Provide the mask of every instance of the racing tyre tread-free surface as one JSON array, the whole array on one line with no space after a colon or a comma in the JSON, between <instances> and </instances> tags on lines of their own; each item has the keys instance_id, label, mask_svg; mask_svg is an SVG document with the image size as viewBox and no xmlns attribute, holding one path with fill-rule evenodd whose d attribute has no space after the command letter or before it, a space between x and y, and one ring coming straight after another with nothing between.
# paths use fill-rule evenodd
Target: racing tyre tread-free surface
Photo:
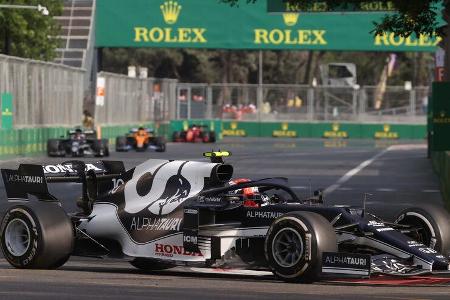
<instances>
[{"instance_id":1,"label":"racing tyre tread-free surface","mask_svg":"<svg viewBox=\"0 0 450 300\"><path fill-rule=\"evenodd\" d=\"M291 212L280 217L274 221L268 231L266 236L264 249L266 258L270 268L277 278L287 282L303 282L308 283L320 279L323 252L338 252L336 235L332 226L323 216L310 212Z\"/></svg>"},{"instance_id":2,"label":"racing tyre tread-free surface","mask_svg":"<svg viewBox=\"0 0 450 300\"><path fill-rule=\"evenodd\" d=\"M61 156L61 157L65 156L65 152L63 148L61 146L61 140L57 139L49 139L47 142L47 154L49 157L56 156ZM57 152L62 153L58 155L53 153Z\"/></svg>"},{"instance_id":3,"label":"racing tyre tread-free surface","mask_svg":"<svg viewBox=\"0 0 450 300\"><path fill-rule=\"evenodd\" d=\"M123 136L118 136L120 137L116 137L116 152L123 152L127 151L125 149L127 145L127 137Z\"/></svg>"},{"instance_id":4,"label":"racing tyre tread-free surface","mask_svg":"<svg viewBox=\"0 0 450 300\"><path fill-rule=\"evenodd\" d=\"M174 131L172 135L172 141L175 142L179 142L181 138L181 133L178 131Z\"/></svg>"},{"instance_id":5,"label":"racing tyre tread-free surface","mask_svg":"<svg viewBox=\"0 0 450 300\"><path fill-rule=\"evenodd\" d=\"M5 214L1 224L1 246L5 259L13 266L17 268L32 269L52 269L63 265L69 258L74 246L74 235L72 223L62 208L56 203L40 202L30 202L25 205L19 205L9 208Z\"/></svg>"},{"instance_id":6,"label":"racing tyre tread-free surface","mask_svg":"<svg viewBox=\"0 0 450 300\"><path fill-rule=\"evenodd\" d=\"M209 134L209 142L211 143L215 143L216 141L216 137L215 132L211 131Z\"/></svg>"},{"instance_id":7,"label":"racing tyre tread-free surface","mask_svg":"<svg viewBox=\"0 0 450 300\"><path fill-rule=\"evenodd\" d=\"M92 145L92 149L94 153L95 156L100 157L109 156L108 144L107 140L94 140Z\"/></svg>"},{"instance_id":8,"label":"racing tyre tread-free surface","mask_svg":"<svg viewBox=\"0 0 450 300\"><path fill-rule=\"evenodd\" d=\"M130 261L130 264L136 268L145 271L159 271L169 269L175 267L176 265L172 263L168 262L163 262L155 259L139 258L135 258L134 260Z\"/></svg>"},{"instance_id":9,"label":"racing tyre tread-free surface","mask_svg":"<svg viewBox=\"0 0 450 300\"><path fill-rule=\"evenodd\" d=\"M161 137L156 137L155 140L155 145L158 147L154 150L157 152L165 152L166 150L166 144L163 138Z\"/></svg>"},{"instance_id":10,"label":"racing tyre tread-free surface","mask_svg":"<svg viewBox=\"0 0 450 300\"><path fill-rule=\"evenodd\" d=\"M416 234L408 235L412 238L437 251L448 256L450 253L450 216L444 208L439 207L432 205L422 205L424 206L404 209L395 217L395 223L421 228L424 228Z\"/></svg>"}]
</instances>

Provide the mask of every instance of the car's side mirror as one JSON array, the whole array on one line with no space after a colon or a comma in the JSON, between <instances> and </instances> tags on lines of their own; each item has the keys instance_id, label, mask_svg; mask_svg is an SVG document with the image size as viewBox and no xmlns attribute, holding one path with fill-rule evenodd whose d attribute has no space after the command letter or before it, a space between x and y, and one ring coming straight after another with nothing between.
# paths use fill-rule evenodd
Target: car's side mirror
<instances>
[{"instance_id":1,"label":"car's side mirror","mask_svg":"<svg viewBox=\"0 0 450 300\"><path fill-rule=\"evenodd\" d=\"M315 198L316 196L320 203L323 203L323 190L319 189L317 190L315 190L313 194Z\"/></svg>"}]
</instances>

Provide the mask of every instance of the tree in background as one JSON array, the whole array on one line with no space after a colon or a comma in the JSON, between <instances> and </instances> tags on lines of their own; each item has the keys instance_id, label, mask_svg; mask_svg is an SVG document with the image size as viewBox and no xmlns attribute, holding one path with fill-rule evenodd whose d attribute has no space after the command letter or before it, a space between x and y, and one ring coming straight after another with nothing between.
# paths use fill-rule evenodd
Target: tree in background
<instances>
[{"instance_id":1,"label":"tree in background","mask_svg":"<svg viewBox=\"0 0 450 300\"><path fill-rule=\"evenodd\" d=\"M236 50L177 49L126 48L104 48L103 53L103 70L115 73L127 73L127 68L131 65L147 67L149 77L175 78L182 82L207 83L258 83L258 71L257 67L258 57L258 51ZM320 79L319 65L335 62L352 62L357 66L358 74L358 84L363 85L377 85L388 55L378 52L307 51L299 51L279 50L273 51L265 50L263 54L264 60L264 76L263 81L267 83L290 84L312 84L313 78ZM411 53L399 52L395 69L388 81L389 85L403 85L405 81L412 81L414 86L428 85L430 80L430 71L434 56L430 53Z\"/></svg>"},{"instance_id":2,"label":"tree in background","mask_svg":"<svg viewBox=\"0 0 450 300\"><path fill-rule=\"evenodd\" d=\"M0 8L0 48L3 54L27 58L42 60L52 60L55 56L55 50L58 46L59 42L57 38L60 28L53 16L62 14L63 1L59 0L0 0L0 4L29 5L37 6L39 4L45 6L50 11L48 16L43 15L36 10L32 9Z\"/></svg>"}]
</instances>

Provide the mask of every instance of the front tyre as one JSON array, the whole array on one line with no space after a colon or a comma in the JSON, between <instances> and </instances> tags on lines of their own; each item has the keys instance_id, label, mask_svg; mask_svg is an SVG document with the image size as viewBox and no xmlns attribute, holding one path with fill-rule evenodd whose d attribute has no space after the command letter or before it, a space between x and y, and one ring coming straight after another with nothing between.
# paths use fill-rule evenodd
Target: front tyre
<instances>
[{"instance_id":1,"label":"front tyre","mask_svg":"<svg viewBox=\"0 0 450 300\"><path fill-rule=\"evenodd\" d=\"M447 256L450 254L450 226L449 215L444 208L430 205L424 205L421 207L407 208L400 212L395 218L394 222L403 225L408 225L418 229L417 231L406 234L415 240Z\"/></svg>"},{"instance_id":2,"label":"front tyre","mask_svg":"<svg viewBox=\"0 0 450 300\"><path fill-rule=\"evenodd\" d=\"M270 268L277 277L282 280L288 282L311 282L319 279L321 274L322 252L337 252L337 239L333 228L329 222L322 216L311 212L293 212L282 216L275 220L270 227L265 240L265 255Z\"/></svg>"},{"instance_id":3,"label":"front tyre","mask_svg":"<svg viewBox=\"0 0 450 300\"><path fill-rule=\"evenodd\" d=\"M24 205L20 205L14 206L7 210L3 219L0 230L1 236L1 246L5 259L13 266L17 268L34 269L49 269L56 268L64 264L69 258L74 246L74 236L72 223L62 208L55 203L31 202Z\"/></svg>"},{"instance_id":4,"label":"front tyre","mask_svg":"<svg viewBox=\"0 0 450 300\"><path fill-rule=\"evenodd\" d=\"M166 143L163 137L156 137L155 140L156 149L154 150L157 152L165 152L166 150Z\"/></svg>"}]
</instances>

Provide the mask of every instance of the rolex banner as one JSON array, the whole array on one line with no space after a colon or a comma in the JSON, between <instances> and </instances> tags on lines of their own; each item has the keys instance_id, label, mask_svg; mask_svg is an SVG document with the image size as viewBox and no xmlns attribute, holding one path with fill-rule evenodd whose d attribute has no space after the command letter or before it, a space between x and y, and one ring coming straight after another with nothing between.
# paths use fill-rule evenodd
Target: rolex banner
<instances>
[{"instance_id":1,"label":"rolex banner","mask_svg":"<svg viewBox=\"0 0 450 300\"><path fill-rule=\"evenodd\" d=\"M450 82L434 82L432 85L432 108L429 114L429 121L431 121L431 151L450 151Z\"/></svg>"},{"instance_id":2,"label":"rolex banner","mask_svg":"<svg viewBox=\"0 0 450 300\"><path fill-rule=\"evenodd\" d=\"M441 38L426 35L405 37L400 37L390 33L374 36L371 32L374 28L373 22L380 21L386 12L328 13L286 13L272 14L268 13L267 1L261 0L249 5L246 0L241 0L239 6L232 7L217 0L132 0L128 1L118 0L97 0L96 15L96 47L152 47L238 49L267 49L322 50L371 51L434 51Z\"/></svg>"}]
</instances>

